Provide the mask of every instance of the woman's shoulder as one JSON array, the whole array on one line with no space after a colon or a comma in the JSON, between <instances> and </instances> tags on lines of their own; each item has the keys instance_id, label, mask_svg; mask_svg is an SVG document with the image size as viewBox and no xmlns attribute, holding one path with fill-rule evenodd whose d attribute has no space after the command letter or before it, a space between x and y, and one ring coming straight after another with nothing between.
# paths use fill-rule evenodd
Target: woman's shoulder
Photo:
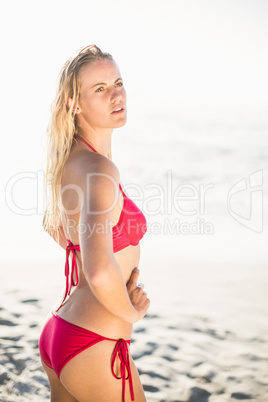
<instances>
[{"instance_id":1,"label":"woman's shoulder","mask_svg":"<svg viewBox=\"0 0 268 402\"><path fill-rule=\"evenodd\" d=\"M118 183L120 182L120 175L119 170L115 163L109 158L99 153L91 152L86 151L88 150L81 150L78 152L76 152L70 155L65 165L63 173L63 180L64 176L68 181L75 182L79 182L80 184L91 177L97 179L97 181L106 181L100 179L105 178L110 178L114 181Z\"/></svg>"}]
</instances>

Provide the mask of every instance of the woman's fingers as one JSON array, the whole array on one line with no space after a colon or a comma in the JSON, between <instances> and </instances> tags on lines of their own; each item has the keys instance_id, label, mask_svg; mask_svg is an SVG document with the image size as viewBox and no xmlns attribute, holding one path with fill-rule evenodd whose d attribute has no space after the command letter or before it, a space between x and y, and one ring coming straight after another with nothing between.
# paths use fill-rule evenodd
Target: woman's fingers
<instances>
[{"instance_id":1,"label":"woman's fingers","mask_svg":"<svg viewBox=\"0 0 268 402\"><path fill-rule=\"evenodd\" d=\"M144 284L140 283L137 286L138 275L139 277L139 270L135 267L132 272L129 280L127 284L127 290L131 301L133 305L137 310L140 314L140 318L141 318L145 315L147 310L148 310L150 304L150 300L147 297L147 293L144 289Z\"/></svg>"},{"instance_id":2,"label":"woman's fingers","mask_svg":"<svg viewBox=\"0 0 268 402\"><path fill-rule=\"evenodd\" d=\"M138 268L134 268L132 272L129 280L127 284L127 288L131 290L131 289L135 289L137 285L136 286L139 274L139 272Z\"/></svg>"}]
</instances>

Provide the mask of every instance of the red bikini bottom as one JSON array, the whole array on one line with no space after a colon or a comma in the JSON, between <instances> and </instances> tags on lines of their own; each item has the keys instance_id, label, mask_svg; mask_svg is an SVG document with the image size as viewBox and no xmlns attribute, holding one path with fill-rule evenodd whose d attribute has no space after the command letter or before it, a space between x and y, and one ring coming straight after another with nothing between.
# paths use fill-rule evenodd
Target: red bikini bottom
<instances>
[{"instance_id":1,"label":"red bikini bottom","mask_svg":"<svg viewBox=\"0 0 268 402\"><path fill-rule=\"evenodd\" d=\"M125 402L125 381L129 380L130 391L131 395L131 400L134 401L134 393L130 366L129 361L128 344L130 345L131 340L117 339L113 339L107 338L81 327L68 322L52 312L43 327L39 341L39 348L41 357L45 364L55 371L59 379L63 367L74 357L88 348L102 341L107 340L116 342L112 357L111 367L113 376L117 379L122 379L123 395L123 402ZM121 375L119 378L114 371L114 366L117 354L121 362Z\"/></svg>"}]
</instances>

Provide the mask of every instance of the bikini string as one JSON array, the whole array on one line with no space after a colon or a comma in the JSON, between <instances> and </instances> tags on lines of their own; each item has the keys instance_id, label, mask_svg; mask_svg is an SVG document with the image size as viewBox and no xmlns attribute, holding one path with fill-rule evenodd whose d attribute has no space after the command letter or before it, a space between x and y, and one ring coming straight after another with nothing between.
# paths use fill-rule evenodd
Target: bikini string
<instances>
[{"instance_id":1,"label":"bikini string","mask_svg":"<svg viewBox=\"0 0 268 402\"><path fill-rule=\"evenodd\" d=\"M123 387L123 402L125 402L125 381L129 379L129 384L131 397L131 401L134 401L134 394L133 385L130 366L129 360L129 356L127 342L123 339L119 339L116 344L113 354L112 359L112 370L113 376L117 379L122 379ZM121 375L119 378L115 373L114 369L115 361L118 354L118 356L121 362ZM127 372L127 377L126 374L126 370Z\"/></svg>"},{"instance_id":2,"label":"bikini string","mask_svg":"<svg viewBox=\"0 0 268 402\"><path fill-rule=\"evenodd\" d=\"M80 251L80 246L78 245L74 245L67 239L66 255L65 270L66 283L65 294L61 305L61 307L64 302L68 294L69 296L71 291L72 286L77 286L78 284L78 271L76 257L75 250ZM71 283L69 286L69 278L70 274L69 263L69 257L71 253L72 255L71 276L70 281L71 279ZM74 282L74 275L75 274L76 279Z\"/></svg>"}]
</instances>

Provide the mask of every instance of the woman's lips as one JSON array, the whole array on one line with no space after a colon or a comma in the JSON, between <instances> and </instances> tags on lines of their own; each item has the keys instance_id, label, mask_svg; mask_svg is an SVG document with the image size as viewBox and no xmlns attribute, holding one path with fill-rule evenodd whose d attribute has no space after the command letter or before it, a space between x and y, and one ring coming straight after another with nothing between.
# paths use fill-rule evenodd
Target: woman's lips
<instances>
[{"instance_id":1,"label":"woman's lips","mask_svg":"<svg viewBox=\"0 0 268 402\"><path fill-rule=\"evenodd\" d=\"M112 114L118 114L124 112L125 110L123 106L119 106L115 107L111 113Z\"/></svg>"},{"instance_id":2,"label":"woman's lips","mask_svg":"<svg viewBox=\"0 0 268 402\"><path fill-rule=\"evenodd\" d=\"M125 109L121 109L119 110L113 111L112 114L119 114L125 111L123 110Z\"/></svg>"}]
</instances>

